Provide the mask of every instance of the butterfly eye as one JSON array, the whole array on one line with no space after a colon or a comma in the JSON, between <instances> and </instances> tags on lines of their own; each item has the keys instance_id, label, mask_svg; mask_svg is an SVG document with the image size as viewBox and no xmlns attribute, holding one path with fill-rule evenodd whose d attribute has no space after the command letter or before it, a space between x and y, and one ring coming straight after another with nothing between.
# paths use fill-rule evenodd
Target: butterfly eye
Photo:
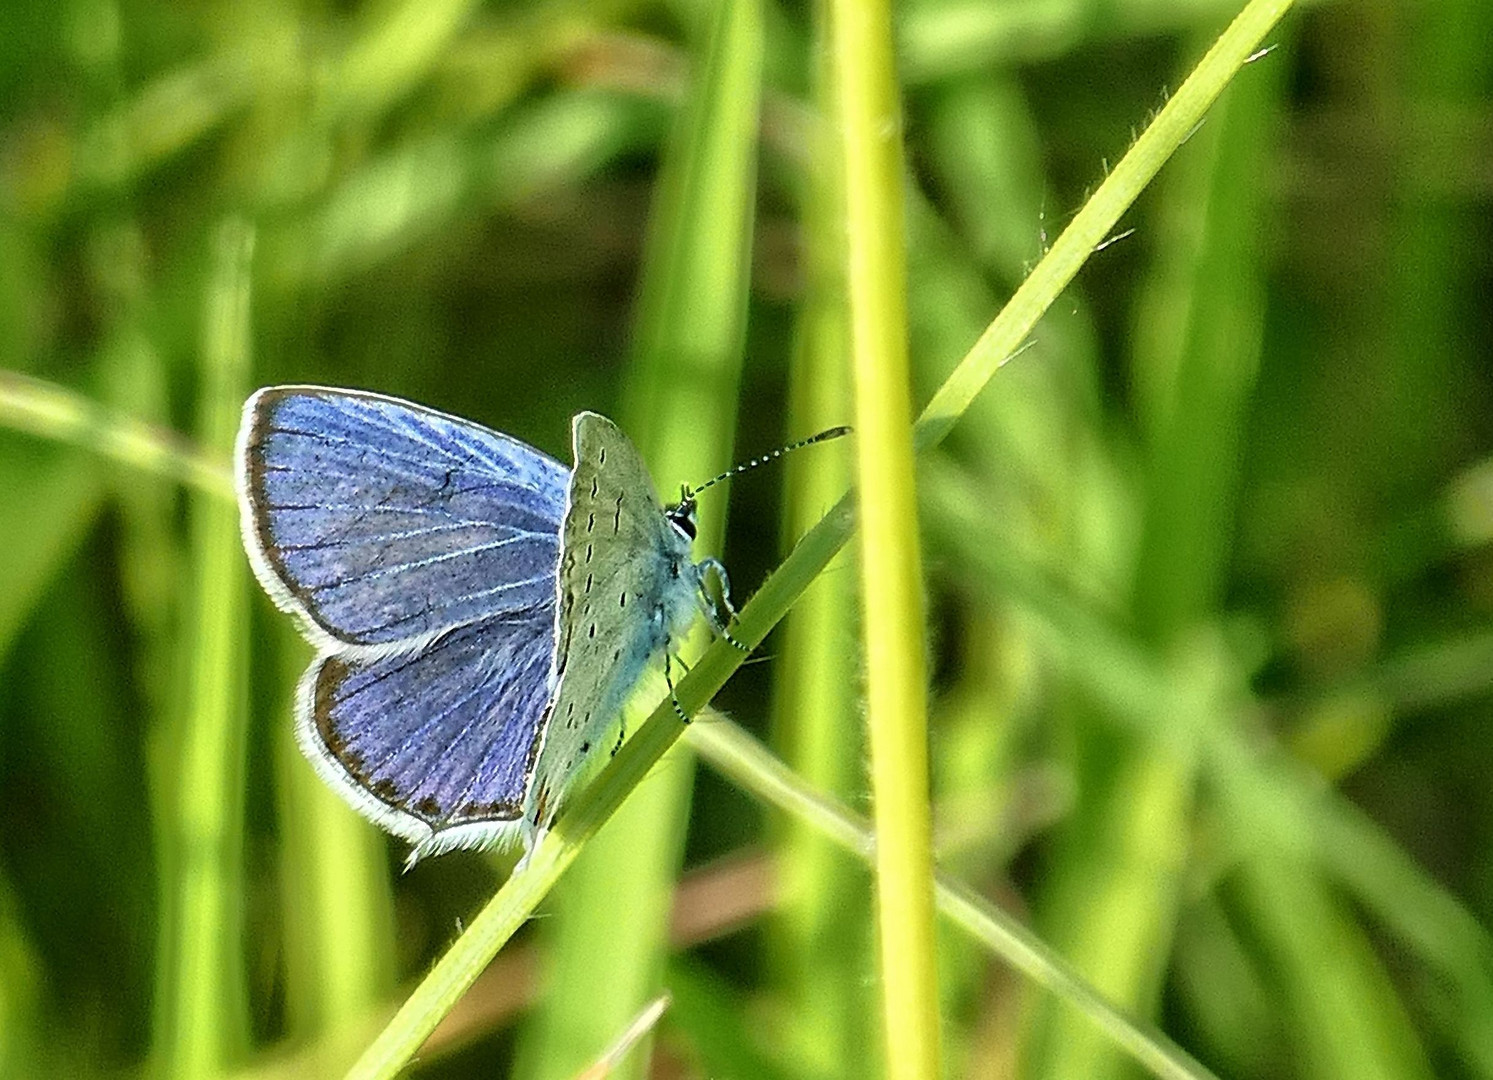
<instances>
[{"instance_id":1,"label":"butterfly eye","mask_svg":"<svg viewBox=\"0 0 1493 1080\"><path fill-rule=\"evenodd\" d=\"M695 511L695 502L691 499L686 499L677 505L669 508L666 512L666 516L672 525L690 541L694 540L697 534Z\"/></svg>"}]
</instances>

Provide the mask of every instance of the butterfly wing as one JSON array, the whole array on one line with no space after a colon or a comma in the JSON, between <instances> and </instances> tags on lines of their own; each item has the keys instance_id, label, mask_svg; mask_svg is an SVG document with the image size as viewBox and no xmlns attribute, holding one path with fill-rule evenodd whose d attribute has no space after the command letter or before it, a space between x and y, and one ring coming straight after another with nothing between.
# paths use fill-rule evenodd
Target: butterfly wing
<instances>
[{"instance_id":1,"label":"butterfly wing","mask_svg":"<svg viewBox=\"0 0 1493 1080\"><path fill-rule=\"evenodd\" d=\"M324 652L355 647L409 651L451 626L551 606L567 475L565 467L523 443L480 426L414 404L374 394L309 386L286 386L261 389L246 404L236 451L244 542L259 579L278 606L296 616L308 637Z\"/></svg>"},{"instance_id":2,"label":"butterfly wing","mask_svg":"<svg viewBox=\"0 0 1493 1080\"><path fill-rule=\"evenodd\" d=\"M678 637L694 615L698 578L689 554L690 542L665 517L644 462L633 445L611 421L594 413L581 413L573 421L574 465L562 530L556 629L556 685L526 810L529 821L541 831L550 825L571 782L616 724L621 708L649 662Z\"/></svg>"},{"instance_id":3,"label":"butterfly wing","mask_svg":"<svg viewBox=\"0 0 1493 1080\"><path fill-rule=\"evenodd\" d=\"M548 606L522 614L497 616L457 627L415 652L378 654L369 658L337 653L320 656L303 678L298 698L297 735L303 751L326 781L373 821L417 845L412 858L457 847L485 845L515 836L537 752L537 735L550 696L553 614Z\"/></svg>"}]
</instances>

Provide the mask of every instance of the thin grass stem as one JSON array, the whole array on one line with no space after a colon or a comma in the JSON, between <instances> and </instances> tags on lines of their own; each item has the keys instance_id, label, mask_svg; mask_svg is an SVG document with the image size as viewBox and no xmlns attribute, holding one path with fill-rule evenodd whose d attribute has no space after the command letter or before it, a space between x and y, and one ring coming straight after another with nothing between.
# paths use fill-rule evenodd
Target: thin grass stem
<instances>
[{"instance_id":1,"label":"thin grass stem","mask_svg":"<svg viewBox=\"0 0 1493 1080\"><path fill-rule=\"evenodd\" d=\"M1108 238L1122 216L1170 156L1188 138L1233 76L1242 69L1263 39L1290 8L1293 0L1251 0L1213 45L1172 98L1164 106L1083 207L926 406L918 420L916 442L920 449L939 443L1000 366L1016 353L1029 333L1099 245Z\"/></svg>"},{"instance_id":2,"label":"thin grass stem","mask_svg":"<svg viewBox=\"0 0 1493 1080\"><path fill-rule=\"evenodd\" d=\"M233 484L226 455L215 456L175 433L114 412L65 387L52 382L9 371L0 371L0 426L86 449L127 467L166 478L211 495L233 498Z\"/></svg>"}]
</instances>

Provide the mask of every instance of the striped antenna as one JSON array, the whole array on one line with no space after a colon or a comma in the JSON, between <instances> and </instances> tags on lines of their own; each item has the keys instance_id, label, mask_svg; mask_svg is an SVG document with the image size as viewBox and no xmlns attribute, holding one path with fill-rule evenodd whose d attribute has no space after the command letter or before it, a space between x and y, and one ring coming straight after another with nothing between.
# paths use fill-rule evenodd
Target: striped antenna
<instances>
[{"instance_id":1,"label":"striped antenna","mask_svg":"<svg viewBox=\"0 0 1493 1080\"><path fill-rule=\"evenodd\" d=\"M853 432L851 427L843 425L831 428L809 437L779 448L746 462L735 466L695 488L685 488L681 502L681 507L689 507L693 505L698 495L705 490L737 475L777 459L789 453L814 444L842 437Z\"/></svg>"}]
</instances>

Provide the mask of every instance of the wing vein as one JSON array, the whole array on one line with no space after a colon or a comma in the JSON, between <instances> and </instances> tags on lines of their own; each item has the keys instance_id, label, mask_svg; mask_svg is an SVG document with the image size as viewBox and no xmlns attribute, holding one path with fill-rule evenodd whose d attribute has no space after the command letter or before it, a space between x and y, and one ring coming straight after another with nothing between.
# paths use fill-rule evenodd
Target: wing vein
<instances>
[{"instance_id":1,"label":"wing vein","mask_svg":"<svg viewBox=\"0 0 1493 1080\"><path fill-rule=\"evenodd\" d=\"M527 533L486 544L474 546L425 558L387 566L376 567L364 572L350 575L335 581L312 587L311 593L321 594L362 582L374 580L393 574L403 573L458 558L500 548L512 543L543 540L542 534ZM517 587L545 580L548 575L541 576L503 584L500 589Z\"/></svg>"}]
</instances>

